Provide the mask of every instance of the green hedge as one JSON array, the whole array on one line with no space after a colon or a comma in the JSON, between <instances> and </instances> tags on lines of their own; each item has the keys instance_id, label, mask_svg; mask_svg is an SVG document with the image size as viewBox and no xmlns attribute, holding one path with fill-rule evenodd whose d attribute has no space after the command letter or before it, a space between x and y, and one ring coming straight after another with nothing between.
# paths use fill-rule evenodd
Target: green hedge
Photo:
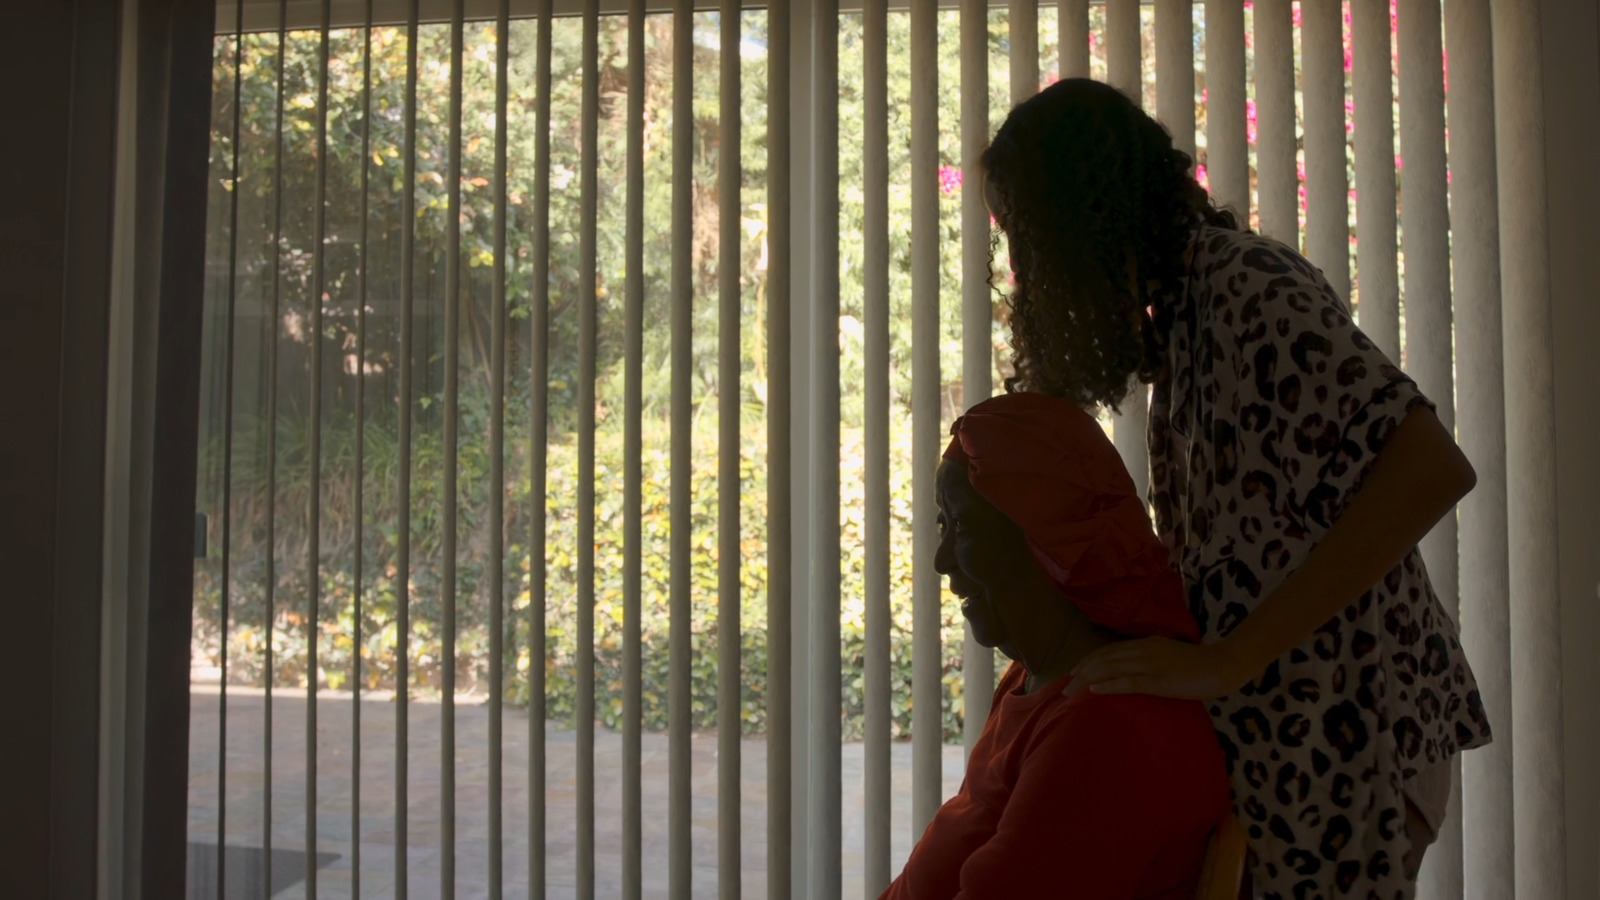
<instances>
[{"instance_id":1,"label":"green hedge","mask_svg":"<svg viewBox=\"0 0 1600 900\"><path fill-rule=\"evenodd\" d=\"M354 552L354 428L350 419L325 422L318 634L319 684L347 689L355 655ZM372 420L367 427L360 657L364 689L394 689L398 644L395 570L397 446L392 425ZM266 600L264 440L260 422L239 424L234 470L228 669L229 683L260 685L265 679ZM576 448L571 442L553 442L548 450L545 631L543 638L547 716L570 722L577 693ZM456 690L486 692L490 646L487 586L488 471L479 413L467 403L463 413L458 544ZM307 679L306 437L303 426L279 422L276 598L271 633L275 684L304 686ZM621 727L623 684L623 511L621 437L604 425L596 443L595 643L597 718L608 727ZM416 695L436 694L441 682L442 457L437 429L422 428L416 437L412 508L411 685ZM669 472L665 434L647 435L643 492L643 726L663 730L668 722L670 539ZM746 735L765 731L767 651L766 467L759 421L748 432L742 460L741 570L742 722ZM714 729L717 715L717 455L714 443L697 439L692 461L691 718L696 729ZM844 735L859 738L863 728L864 593L862 464L858 433L846 431L842 457L843 596L841 626ZM908 427L895 429L891 491L891 666L893 734L905 737L911 727L911 489ZM529 495L524 451L508 453L506 504L506 662L508 703L527 703L529 654ZM960 739L962 620L948 594L941 616L942 721L945 739ZM197 566L196 657L219 659L219 553ZM212 511L211 545L221 546L221 517ZM525 448L526 434L511 428L507 446ZM220 468L212 453L206 470L215 479Z\"/></svg>"}]
</instances>

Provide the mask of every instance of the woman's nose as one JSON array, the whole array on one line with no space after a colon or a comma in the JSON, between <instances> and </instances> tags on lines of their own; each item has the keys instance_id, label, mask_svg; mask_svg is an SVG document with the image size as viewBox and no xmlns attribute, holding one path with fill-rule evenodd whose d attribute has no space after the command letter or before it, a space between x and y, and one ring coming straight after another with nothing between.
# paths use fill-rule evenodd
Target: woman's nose
<instances>
[{"instance_id":1,"label":"woman's nose","mask_svg":"<svg viewBox=\"0 0 1600 900\"><path fill-rule=\"evenodd\" d=\"M934 568L938 574L947 575L956 570L955 561L949 533L941 535L934 559Z\"/></svg>"}]
</instances>

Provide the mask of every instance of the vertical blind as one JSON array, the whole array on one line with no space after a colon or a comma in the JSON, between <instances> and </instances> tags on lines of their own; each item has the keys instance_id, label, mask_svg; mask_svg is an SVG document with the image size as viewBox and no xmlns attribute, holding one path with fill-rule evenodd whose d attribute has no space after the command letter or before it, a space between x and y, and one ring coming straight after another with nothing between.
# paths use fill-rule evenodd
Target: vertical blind
<instances>
[{"instance_id":1,"label":"vertical blind","mask_svg":"<svg viewBox=\"0 0 1600 900\"><path fill-rule=\"evenodd\" d=\"M221 551L197 562L196 751L192 841L261 850L250 874L269 895L284 885L281 852L298 852L305 896L513 895L786 897L802 871L811 896L877 896L961 774L945 745L976 740L993 690L996 658L971 640L936 574L935 471L948 423L1007 374L1003 242L992 243L976 160L1007 108L1058 77L1096 75L1138 99L1167 125L1215 196L1269 235L1300 247L1354 303L1363 329L1420 382L1479 470L1479 488L1424 541L1424 556L1476 669L1498 741L1460 761L1449 824L1427 859L1427 897L1560 896L1559 693L1555 613L1548 285L1544 267L1540 96L1532 0L1257 0L960 3L812 0L805 22L787 5L527 0L363 3L236 0L219 8L201 497ZM1104 423L1142 486L1147 476L1142 388ZM203 894L243 877L219 851L199 878ZM791 622L798 622L807 680L791 685ZM808 558L794 559L792 522L808 528ZM810 107L790 108L796 78L809 87ZM809 29L808 54L791 53L792 29ZM792 695L808 697L809 719L792 721ZM793 191L807 191L809 216L796 222ZM811 289L790 296L801 265Z\"/></svg>"}]
</instances>

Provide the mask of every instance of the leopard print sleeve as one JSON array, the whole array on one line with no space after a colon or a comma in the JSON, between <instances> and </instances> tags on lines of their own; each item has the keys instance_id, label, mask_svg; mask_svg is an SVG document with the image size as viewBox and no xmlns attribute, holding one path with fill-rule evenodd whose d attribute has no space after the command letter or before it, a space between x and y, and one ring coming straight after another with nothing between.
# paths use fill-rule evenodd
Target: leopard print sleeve
<instances>
[{"instance_id":1,"label":"leopard print sleeve","mask_svg":"<svg viewBox=\"0 0 1600 900\"><path fill-rule=\"evenodd\" d=\"M1231 247L1213 260L1209 334L1218 394L1237 404L1236 415L1213 416L1211 435L1216 443L1218 484L1236 483L1243 492L1264 492L1276 498L1276 513L1289 516L1315 536L1327 531L1348 506L1375 457L1412 407L1431 404L1414 383L1357 327L1346 305L1316 268L1280 244L1259 236L1230 234Z\"/></svg>"},{"instance_id":2,"label":"leopard print sleeve","mask_svg":"<svg viewBox=\"0 0 1600 900\"><path fill-rule=\"evenodd\" d=\"M1297 569L1351 502L1370 466L1406 414L1429 400L1356 326L1347 306L1317 269L1292 249L1261 236L1202 226L1195 239L1190 278L1182 294L1166 297L1174 325L1150 405L1151 492L1158 528L1185 580L1191 607L1207 641L1222 640ZM1237 692L1208 704L1231 776L1236 811L1250 835L1257 895L1269 899L1332 896L1412 900L1416 887L1400 868L1406 791L1420 769L1492 740L1479 693L1453 623L1430 583L1420 552L1415 550L1347 609Z\"/></svg>"}]
</instances>

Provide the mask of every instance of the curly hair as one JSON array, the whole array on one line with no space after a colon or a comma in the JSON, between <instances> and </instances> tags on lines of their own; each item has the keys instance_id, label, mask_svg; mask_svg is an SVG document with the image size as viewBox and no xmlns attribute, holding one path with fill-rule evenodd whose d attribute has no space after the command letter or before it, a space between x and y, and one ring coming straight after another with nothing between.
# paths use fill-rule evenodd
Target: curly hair
<instances>
[{"instance_id":1,"label":"curly hair","mask_svg":"<svg viewBox=\"0 0 1600 900\"><path fill-rule=\"evenodd\" d=\"M1183 286L1183 257L1195 226L1202 221L1235 230L1240 227L1234 214L1217 206L1190 173L1191 159L1175 147L1168 132L1119 90L1089 79L1066 79L1056 83L1013 109L980 160L986 195L999 228L1007 237L1015 283L1009 301L1015 375L1005 381L1007 391L1027 390L1055 395L1089 408L1101 404L1115 411L1136 378L1147 384L1155 378L1171 323L1160 297ZM991 260L998 243L998 233L991 242Z\"/></svg>"}]
</instances>

